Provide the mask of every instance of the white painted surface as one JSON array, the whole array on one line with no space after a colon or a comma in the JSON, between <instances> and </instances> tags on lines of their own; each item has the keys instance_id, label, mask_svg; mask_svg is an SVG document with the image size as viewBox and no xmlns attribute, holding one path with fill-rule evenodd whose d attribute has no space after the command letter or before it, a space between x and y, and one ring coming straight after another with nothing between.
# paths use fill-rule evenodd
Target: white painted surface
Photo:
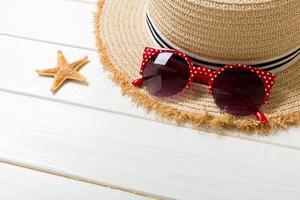
<instances>
[{"instance_id":1,"label":"white painted surface","mask_svg":"<svg viewBox=\"0 0 300 200\"><path fill-rule=\"evenodd\" d=\"M287 195L292 199L298 197L300 181L299 160L300 152L297 150L269 145L228 137L220 137L196 132L186 128L180 128L170 125L103 112L85 108L78 108L74 106L30 97L20 96L16 98L14 94L1 92L0 97L7 100L1 103L0 158L30 165L48 171L74 176L84 180L90 180L103 184L110 184L135 191L182 199L196 199L202 195L208 198L222 197L222 199L239 199L247 195L244 199L263 198L271 198L275 193L278 200Z\"/></svg>"},{"instance_id":2,"label":"white painted surface","mask_svg":"<svg viewBox=\"0 0 300 200\"><path fill-rule=\"evenodd\" d=\"M66 178L45 173L23 168L17 166L0 163L0 199L3 200L49 200L81 200L85 199L90 200L118 200L122 199L129 200L145 200L149 198L147 198L125 192L112 189L78 181Z\"/></svg>"},{"instance_id":3,"label":"white painted surface","mask_svg":"<svg viewBox=\"0 0 300 200\"><path fill-rule=\"evenodd\" d=\"M3 66L10 66L5 69L7 73L0 73L0 89L9 90L56 100L69 102L102 110L106 110L126 115L153 120L157 119L151 114L146 114L142 109L138 109L130 103L130 99L122 96L119 89L112 84L107 78L108 76L99 65L99 60L98 55L95 50L93 28L93 18L92 13L97 10L95 0L51 0L46 1L34 0L11 0L1 4L0 9L0 26L1 55L6 58L3 62ZM55 60L57 48L63 50L69 60L75 60L86 54L90 56L91 63L80 71L87 77L90 86L82 88L75 84L68 84L59 91L55 97L48 91L53 79L41 79L31 72L36 69L55 65ZM300 149L300 134L298 128L281 131L285 133L274 137L250 137L251 140L261 141L269 143L282 145ZM250 139L246 136L242 135L239 137ZM236 136L236 133L226 133ZM17 80L22 81L21 86ZM30 8L34 12L29 12ZM79 94L74 97L74 93ZM9 79L5 77L14 77Z\"/></svg>"},{"instance_id":4,"label":"white painted surface","mask_svg":"<svg viewBox=\"0 0 300 200\"><path fill-rule=\"evenodd\" d=\"M291 128L275 136L269 137L247 136L230 133L225 137L154 121L155 117L147 114L141 109L135 108L127 97L122 97L119 89L112 85L98 63L99 59L94 47L93 22L92 12L96 10L95 0L11 0L1 2L0 11L0 53L1 57L0 74L0 160L38 170L51 172L52 174L43 173L12 166L0 165L0 199L37 199L45 192L45 199L66 199L71 194L79 197L87 191L91 193L88 199L101 199L104 190L108 199L131 199L144 197L132 193L142 193L152 197L166 197L181 199L300 199L300 161L296 158L300 157L300 128ZM54 97L49 90L53 79L38 77L34 70L52 67L56 64L56 51L60 48L71 62L88 54L91 62L80 71L89 81L88 86L68 82ZM28 185L37 183L34 177L43 177L39 185L50 189L43 190L35 196ZM11 195L8 180L15 184L24 177L31 177L23 186L21 181L15 193ZM121 192L115 189L106 189L96 184L108 185L112 187L130 190ZM58 190L61 196L51 196L51 190ZM62 178L58 176L67 176L70 178ZM95 185L86 183L92 181ZM57 182L53 186L52 181Z\"/></svg>"}]
</instances>

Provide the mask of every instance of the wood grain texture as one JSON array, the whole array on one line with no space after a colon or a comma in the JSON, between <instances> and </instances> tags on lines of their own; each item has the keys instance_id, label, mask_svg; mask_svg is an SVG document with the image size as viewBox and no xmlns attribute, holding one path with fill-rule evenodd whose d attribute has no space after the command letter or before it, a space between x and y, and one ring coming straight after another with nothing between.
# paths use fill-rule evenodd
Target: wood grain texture
<instances>
[{"instance_id":1,"label":"wood grain texture","mask_svg":"<svg viewBox=\"0 0 300 200\"><path fill-rule=\"evenodd\" d=\"M0 50L5 58L5 73L0 73L0 88L4 90L9 90L15 92L19 92L59 101L59 100L77 104L80 106L87 106L96 109L112 111L138 117L146 117L146 113L142 109L138 109L133 106L129 99L122 96L118 87L114 87L108 79L108 75L104 73L98 63L98 57L97 53L84 50L56 45L42 43L2 36L0 36L0 41L1 43ZM64 53L66 57L70 62L78 59L88 54L90 62L83 67L80 71L81 74L87 78L87 85L84 85L73 82L67 82L54 96L50 90L53 80L52 78L39 77L35 70L38 69L44 69L54 67L56 66L56 50L61 49Z\"/></svg>"},{"instance_id":2,"label":"wood grain texture","mask_svg":"<svg viewBox=\"0 0 300 200\"><path fill-rule=\"evenodd\" d=\"M91 49L95 47L93 27L94 26L92 14L96 7L92 4L82 3L73 1L59 0L46 0L42 1L38 0L30 0L26 1L18 0L11 0L2 2L0 9L1 16L0 21L1 27L0 32L30 38L37 40L44 40L61 44L65 44L82 48Z\"/></svg>"},{"instance_id":3,"label":"wood grain texture","mask_svg":"<svg viewBox=\"0 0 300 200\"><path fill-rule=\"evenodd\" d=\"M145 200L150 198L143 197L125 192L119 191L104 187L86 183L65 178L24 168L3 163L0 163L0 199L3 200L81 200L85 199L90 200L118 200L122 199L127 200Z\"/></svg>"},{"instance_id":4,"label":"wood grain texture","mask_svg":"<svg viewBox=\"0 0 300 200\"><path fill-rule=\"evenodd\" d=\"M141 109L135 108L127 97L122 97L118 88L113 86L99 65L98 56L94 49L94 40L92 12L96 10L95 0L51 0L46 1L34 0L10 0L1 2L0 11L0 54L3 59L0 68L0 160L10 163L48 172L70 178L65 178L22 168L0 165L0 199L43 199L47 200L58 199L86 199L88 192L94 199L138 199L142 197L93 185L100 184L144 194L155 197L182 199L272 199L299 199L300 193L300 162L297 158L300 153L299 128L290 128L285 133L270 137L243 136L239 139L230 132L225 137L154 121L155 117L147 114ZM92 61L80 71L88 80L88 86L68 82L54 97L49 90L53 79L40 78L33 70L52 67L56 64L56 52L59 49L63 50L70 61L80 58L87 53ZM35 194L32 189L39 189Z\"/></svg>"},{"instance_id":5,"label":"wood grain texture","mask_svg":"<svg viewBox=\"0 0 300 200\"><path fill-rule=\"evenodd\" d=\"M1 23L0 36L1 44L0 49L2 56L6 58L4 65L10 66L6 73L0 74L0 87L5 90L58 100L93 108L151 120L157 119L153 114L146 114L143 109L137 109L130 101L130 99L123 97L117 87L113 87L98 62L99 59L97 54L94 50L94 40L92 14L96 9L95 3L84 3L80 0L57 0L47 1L31 0L25 1L13 0L3 2L0 8L0 25ZM82 88L75 84L67 84L54 98L48 90L51 80L40 80L31 71L44 66L46 67L55 65L54 55L57 49L62 49L70 60L78 58L86 54L90 55L91 63L83 69L83 73L87 77L90 84L88 87ZM294 148L300 150L300 134L298 134L300 128L290 128L279 133L275 136L266 137L239 135L242 138L270 144ZM224 132L224 134L235 136L240 133L232 132ZM27 12L32 7L38 8L31 12ZM21 81L22 85L18 84L14 79ZM23 18L16 17L16 13ZM15 79L7 77L15 76ZM36 57L37 52L40 56ZM16 10L11 13L10 10ZM21 9L25 7L29 9ZM40 85L37 85L37 80Z\"/></svg>"},{"instance_id":6,"label":"wood grain texture","mask_svg":"<svg viewBox=\"0 0 300 200\"><path fill-rule=\"evenodd\" d=\"M136 191L179 199L199 199L200 195L208 199L298 199L300 193L299 188L300 182L299 161L300 151L227 137L222 137L204 134L185 128L180 128L173 126L145 120L126 117L109 113L38 99L1 92L0 98L5 100L0 102L0 119L1 123L0 132L0 158L26 164L79 179L114 185Z\"/></svg>"}]
</instances>

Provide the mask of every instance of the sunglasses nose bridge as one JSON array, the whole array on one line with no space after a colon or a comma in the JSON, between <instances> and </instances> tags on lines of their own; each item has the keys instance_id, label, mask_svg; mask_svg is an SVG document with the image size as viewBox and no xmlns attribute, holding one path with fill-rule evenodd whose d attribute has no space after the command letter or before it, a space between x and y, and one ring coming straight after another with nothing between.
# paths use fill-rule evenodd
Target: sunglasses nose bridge
<instances>
[{"instance_id":1,"label":"sunglasses nose bridge","mask_svg":"<svg viewBox=\"0 0 300 200\"><path fill-rule=\"evenodd\" d=\"M193 81L196 83L198 83L206 85L210 85L210 78L212 73L211 70L205 67L193 67L191 71L192 71L192 75L191 76L193 77Z\"/></svg>"}]
</instances>

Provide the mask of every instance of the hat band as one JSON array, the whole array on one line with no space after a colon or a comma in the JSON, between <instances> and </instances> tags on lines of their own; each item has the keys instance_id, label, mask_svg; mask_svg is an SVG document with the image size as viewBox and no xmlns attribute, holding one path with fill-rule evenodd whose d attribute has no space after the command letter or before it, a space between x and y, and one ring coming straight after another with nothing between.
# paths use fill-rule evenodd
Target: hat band
<instances>
[{"instance_id":1,"label":"hat band","mask_svg":"<svg viewBox=\"0 0 300 200\"><path fill-rule=\"evenodd\" d=\"M212 70L217 70L225 65L233 64L233 62L223 61L204 58L196 55L190 52L184 50L174 44L165 37L160 32L154 24L150 17L148 12L146 12L146 23L151 36L153 40L156 44L162 48L174 49L182 52L189 56L195 65L204 66L208 67ZM271 59L253 62L234 62L235 63L243 64L269 71L277 72L282 70L295 63L300 57L300 47L298 47L284 55L278 56Z\"/></svg>"}]
</instances>

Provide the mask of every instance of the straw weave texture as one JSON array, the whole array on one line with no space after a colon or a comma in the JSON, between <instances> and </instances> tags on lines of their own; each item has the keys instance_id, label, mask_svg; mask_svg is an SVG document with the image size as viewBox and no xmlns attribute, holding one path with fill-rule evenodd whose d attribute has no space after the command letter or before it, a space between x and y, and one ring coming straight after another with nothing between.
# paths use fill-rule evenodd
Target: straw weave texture
<instances>
[{"instance_id":1,"label":"straw weave texture","mask_svg":"<svg viewBox=\"0 0 300 200\"><path fill-rule=\"evenodd\" d=\"M262 3L247 3L243 4L217 3L213 1L208 1L166 0L149 0L148 12L160 32L174 44L182 49L197 55L207 58L228 61L256 61L269 59L285 53L297 47L300 41L300 24L299 20L300 4L300 0L278 0Z\"/></svg>"},{"instance_id":2,"label":"straw weave texture","mask_svg":"<svg viewBox=\"0 0 300 200\"><path fill-rule=\"evenodd\" d=\"M121 87L124 94L130 96L137 105L142 106L149 111L154 111L161 117L181 123L188 123L196 127L220 129L227 128L235 128L243 130L250 134L254 132L262 134L267 134L291 124L300 124L300 65L299 61L285 70L277 74L277 81L274 86L270 99L270 104L264 105L262 109L270 120L269 125L262 125L253 117L236 118L220 111L214 102L206 87L196 84L189 89L182 92L175 97L162 99L151 96L145 90L136 88L131 85L131 81L139 76L139 67L141 63L142 53L145 46L154 46L145 23L145 12L147 5L146 0L98 0L98 11L95 16L96 38L101 60L107 70L111 72L111 79ZM259 0L246 0L242 1L232 0L151 0L149 4L149 13L159 26L167 25L171 28L180 26L180 32L164 30L165 34L183 47L197 54L220 59L253 59L268 58L283 53L300 44L300 5L298 0L263 1ZM267 32L256 33L263 38L262 42L249 41L242 37L235 42L234 38L237 33L227 34L228 38L220 30L228 31L225 27L227 26L234 30L247 31L247 35L249 30L255 31L259 29L261 20L260 16L270 21L271 30L278 40L272 40ZM180 25L173 23L181 11L191 23L199 23L203 28L198 30L184 23ZM160 9L165 9L162 4L174 5L172 21L165 15L160 18L168 18L168 22L159 18L158 14ZM188 31L184 32L184 26L191 30L191 33L200 34L202 29L205 39L200 39L195 36L191 38ZM189 14L193 13L193 9L202 9L206 16ZM247 17L245 22L239 18L245 19L237 12L244 12L253 16ZM270 12L276 14L272 17L262 16L261 12ZM284 11L284 16L276 17L277 10L273 7L278 7L279 11ZM260 53L250 48L246 51L245 46L256 46ZM246 23L247 29L241 25L238 29L232 24ZM185 41L177 36L182 31ZM253 18L258 20L257 24L252 22ZM211 20L212 22L202 23L206 20ZM208 33L215 33L217 38ZM279 27L272 27L274 23ZM224 38L224 44L220 38ZM289 9L287 13L284 8Z\"/></svg>"}]
</instances>

